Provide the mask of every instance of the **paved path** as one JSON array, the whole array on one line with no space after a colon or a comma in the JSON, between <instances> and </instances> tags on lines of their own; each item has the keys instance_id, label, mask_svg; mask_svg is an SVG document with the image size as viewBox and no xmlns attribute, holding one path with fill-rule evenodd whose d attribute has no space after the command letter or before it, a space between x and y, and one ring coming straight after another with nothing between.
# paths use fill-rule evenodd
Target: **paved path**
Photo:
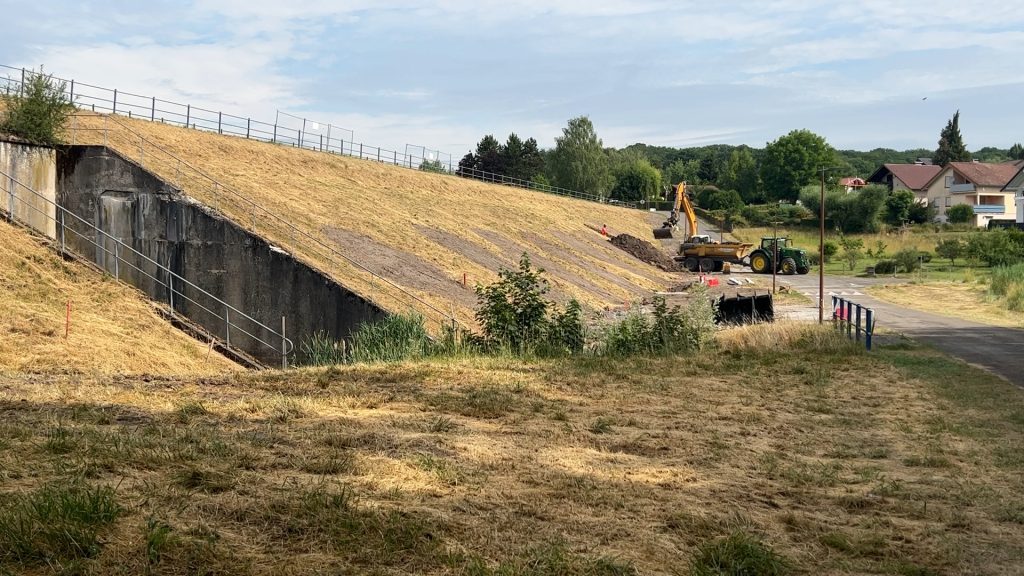
<instances>
[{"instance_id":1,"label":"paved path","mask_svg":"<svg viewBox=\"0 0 1024 576\"><path fill-rule=\"evenodd\" d=\"M826 276L826 315L830 314L831 300L829 294L842 295L852 301L874 309L876 313L876 325L901 333L907 336L932 345L941 350L992 372L1019 386L1024 387L1024 359L1021 354L1024 349L1024 330L991 326L957 318L910 309L876 299L864 293L864 289L874 284L893 283L893 278L858 278ZM817 301L818 277L812 274L806 276L784 277L782 282ZM809 308L816 313L816 304Z\"/></svg>"}]
</instances>

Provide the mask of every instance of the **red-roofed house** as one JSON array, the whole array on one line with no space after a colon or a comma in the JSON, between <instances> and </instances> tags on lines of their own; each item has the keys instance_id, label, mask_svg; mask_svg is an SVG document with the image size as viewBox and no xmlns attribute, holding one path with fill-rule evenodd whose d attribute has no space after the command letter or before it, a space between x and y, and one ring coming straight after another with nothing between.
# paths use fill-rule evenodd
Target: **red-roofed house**
<instances>
[{"instance_id":1,"label":"red-roofed house","mask_svg":"<svg viewBox=\"0 0 1024 576\"><path fill-rule=\"evenodd\" d=\"M932 178L943 169L939 166L920 164L884 164L867 178L867 183L883 184L889 187L890 192L897 190L911 190L919 203L927 203L927 187Z\"/></svg>"},{"instance_id":2,"label":"red-roofed house","mask_svg":"<svg viewBox=\"0 0 1024 576\"><path fill-rule=\"evenodd\" d=\"M996 164L975 162L953 162L944 167L932 178L927 187L927 196L929 203L936 207L939 220L946 221L945 211L950 207L957 204L968 204L973 207L975 215L975 224L980 227L986 227L991 220L1015 220L1017 215L1014 192L1004 189L1021 169L1024 161L1016 161Z\"/></svg>"},{"instance_id":3,"label":"red-roofed house","mask_svg":"<svg viewBox=\"0 0 1024 576\"><path fill-rule=\"evenodd\" d=\"M844 187L847 193L849 193L867 185L864 179L857 177L845 177L839 181L840 186Z\"/></svg>"},{"instance_id":4,"label":"red-roofed house","mask_svg":"<svg viewBox=\"0 0 1024 576\"><path fill-rule=\"evenodd\" d=\"M1004 186L1003 191L1011 193L1015 195L1016 211L1016 220L1019 227L1024 224L1024 166L1022 166L1016 175Z\"/></svg>"}]
</instances>

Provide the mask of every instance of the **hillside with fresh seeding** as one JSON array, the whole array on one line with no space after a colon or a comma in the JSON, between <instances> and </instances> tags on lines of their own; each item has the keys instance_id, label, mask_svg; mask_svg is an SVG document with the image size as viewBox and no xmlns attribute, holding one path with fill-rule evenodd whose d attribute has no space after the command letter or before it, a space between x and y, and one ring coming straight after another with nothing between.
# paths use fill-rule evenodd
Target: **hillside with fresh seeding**
<instances>
[{"instance_id":1,"label":"hillside with fresh seeding","mask_svg":"<svg viewBox=\"0 0 1024 576\"><path fill-rule=\"evenodd\" d=\"M472 322L476 284L493 281L500 267L514 267L523 252L548 273L555 300L574 298L593 310L623 305L669 285L674 277L610 245L594 228L607 224L611 232L649 238L650 226L645 212L403 168L385 164L118 117L107 122L99 115L75 118L75 142L103 144L105 125L108 145L178 186L188 195L219 210L330 275L348 287L394 311L407 311L412 299L379 279L387 279L443 313L454 311L463 322ZM331 255L281 224L275 224L257 209L255 219L250 200L333 248L357 264ZM201 178L192 166L238 194L233 194Z\"/></svg>"},{"instance_id":2,"label":"hillside with fresh seeding","mask_svg":"<svg viewBox=\"0 0 1024 576\"><path fill-rule=\"evenodd\" d=\"M0 222L0 371L33 372L62 372L193 375L222 373L239 367L172 326L157 313L143 294L77 262L66 262L39 238L4 221ZM65 339L68 301L71 303L70 328Z\"/></svg>"}]
</instances>

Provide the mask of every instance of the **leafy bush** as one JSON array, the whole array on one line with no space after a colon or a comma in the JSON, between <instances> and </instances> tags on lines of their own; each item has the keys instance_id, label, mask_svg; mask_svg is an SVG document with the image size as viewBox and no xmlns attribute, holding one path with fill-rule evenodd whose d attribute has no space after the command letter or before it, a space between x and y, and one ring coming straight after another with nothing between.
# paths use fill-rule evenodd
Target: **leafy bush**
<instances>
[{"instance_id":1,"label":"leafy bush","mask_svg":"<svg viewBox=\"0 0 1024 576\"><path fill-rule=\"evenodd\" d=\"M946 215L948 222L954 224L970 222L974 216L973 208L967 204L957 204L946 209Z\"/></svg>"},{"instance_id":2,"label":"leafy bush","mask_svg":"<svg viewBox=\"0 0 1024 576\"><path fill-rule=\"evenodd\" d=\"M941 240L936 246L935 252L939 257L949 259L951 264L955 264L955 259L963 257L966 252L966 244L959 238L950 238Z\"/></svg>"},{"instance_id":3,"label":"leafy bush","mask_svg":"<svg viewBox=\"0 0 1024 576\"><path fill-rule=\"evenodd\" d=\"M911 209L915 203L915 198L914 193L908 190L896 190L891 193L885 201L885 219L888 224L899 226L905 222L910 220L910 213Z\"/></svg>"},{"instance_id":4,"label":"leafy bush","mask_svg":"<svg viewBox=\"0 0 1024 576\"><path fill-rule=\"evenodd\" d=\"M895 274L897 267L897 263L893 260L881 260L876 263L875 268L875 274Z\"/></svg>"},{"instance_id":5,"label":"leafy bush","mask_svg":"<svg viewBox=\"0 0 1024 576\"><path fill-rule=\"evenodd\" d=\"M895 253L894 260L897 266L897 267L910 274L921 267L921 256L919 251L911 249L905 249Z\"/></svg>"},{"instance_id":6,"label":"leafy bush","mask_svg":"<svg viewBox=\"0 0 1024 576\"><path fill-rule=\"evenodd\" d=\"M783 226L798 226L803 220L814 216L804 206L792 204L768 204L766 205L748 205L740 208L740 216L752 226L770 226L773 221L781 221Z\"/></svg>"},{"instance_id":7,"label":"leafy bush","mask_svg":"<svg viewBox=\"0 0 1024 576\"><path fill-rule=\"evenodd\" d=\"M968 237L966 245L966 253L971 257L981 261L990 266L1008 266L1024 260L1024 232L1015 229L1011 230L1000 229L976 233Z\"/></svg>"},{"instance_id":8,"label":"leafy bush","mask_svg":"<svg viewBox=\"0 0 1024 576\"><path fill-rule=\"evenodd\" d=\"M704 290L698 290L685 309L675 306L669 309L664 298L656 297L650 319L639 312L633 312L619 322L608 327L604 335L602 352L614 356L655 355L668 355L691 350L700 350L707 346L713 337L714 329L715 306Z\"/></svg>"},{"instance_id":9,"label":"leafy bush","mask_svg":"<svg viewBox=\"0 0 1024 576\"><path fill-rule=\"evenodd\" d=\"M34 72L27 74L21 95L12 93L0 95L6 112L0 120L0 132L6 132L38 144L53 145L60 143L59 134L74 108L71 102L65 94L66 84L40 72Z\"/></svg>"},{"instance_id":10,"label":"leafy bush","mask_svg":"<svg viewBox=\"0 0 1024 576\"><path fill-rule=\"evenodd\" d=\"M844 233L867 232L877 232L881 226L880 215L888 195L888 190L883 186L867 186L858 191L849 193L841 191L831 191L826 193L825 202L825 218L835 228ZM820 211L820 194L818 189L812 186L805 189L801 196L801 203L815 215Z\"/></svg>"},{"instance_id":11,"label":"leafy bush","mask_svg":"<svg viewBox=\"0 0 1024 576\"><path fill-rule=\"evenodd\" d=\"M423 160L419 166L419 170L429 172L447 174L448 172L448 167L439 160Z\"/></svg>"},{"instance_id":12,"label":"leafy bush","mask_svg":"<svg viewBox=\"0 0 1024 576\"><path fill-rule=\"evenodd\" d=\"M829 240L823 243L823 251L825 262L830 262L834 256L838 253L838 245L834 242Z\"/></svg>"},{"instance_id":13,"label":"leafy bush","mask_svg":"<svg viewBox=\"0 0 1024 576\"><path fill-rule=\"evenodd\" d=\"M554 354L565 352L577 352L582 349L583 335L582 310L577 302L571 301L562 312L555 310L555 304L543 298L549 289L547 280L543 276L543 269L532 269L528 254L521 255L518 270L500 269L498 281L487 286L477 285L476 290L478 301L476 317L482 328L484 341L488 346L507 349L519 354L533 353Z\"/></svg>"},{"instance_id":14,"label":"leafy bush","mask_svg":"<svg viewBox=\"0 0 1024 576\"><path fill-rule=\"evenodd\" d=\"M737 213L745 206L739 193L734 190L723 190L713 187L705 187L698 196L697 201L698 205L707 210L720 210L732 213Z\"/></svg>"},{"instance_id":15,"label":"leafy bush","mask_svg":"<svg viewBox=\"0 0 1024 576\"><path fill-rule=\"evenodd\" d=\"M933 258L933 253L926 251L919 251L919 257L923 263L930 263Z\"/></svg>"},{"instance_id":16,"label":"leafy bush","mask_svg":"<svg viewBox=\"0 0 1024 576\"><path fill-rule=\"evenodd\" d=\"M843 250L843 257L846 261L850 271L855 270L858 262L863 256L863 240L859 238L852 238L845 236L840 236L839 243Z\"/></svg>"}]
</instances>

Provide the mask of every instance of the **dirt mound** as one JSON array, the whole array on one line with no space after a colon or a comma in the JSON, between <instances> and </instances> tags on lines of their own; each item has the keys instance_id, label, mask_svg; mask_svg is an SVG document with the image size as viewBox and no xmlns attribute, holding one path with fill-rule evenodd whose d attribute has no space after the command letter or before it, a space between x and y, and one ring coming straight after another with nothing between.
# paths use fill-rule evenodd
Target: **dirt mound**
<instances>
[{"instance_id":1,"label":"dirt mound","mask_svg":"<svg viewBox=\"0 0 1024 576\"><path fill-rule=\"evenodd\" d=\"M611 238L610 243L641 260L668 272L681 272L685 271L682 265L673 260L670 256L655 246L651 243L628 234L621 234Z\"/></svg>"}]
</instances>

